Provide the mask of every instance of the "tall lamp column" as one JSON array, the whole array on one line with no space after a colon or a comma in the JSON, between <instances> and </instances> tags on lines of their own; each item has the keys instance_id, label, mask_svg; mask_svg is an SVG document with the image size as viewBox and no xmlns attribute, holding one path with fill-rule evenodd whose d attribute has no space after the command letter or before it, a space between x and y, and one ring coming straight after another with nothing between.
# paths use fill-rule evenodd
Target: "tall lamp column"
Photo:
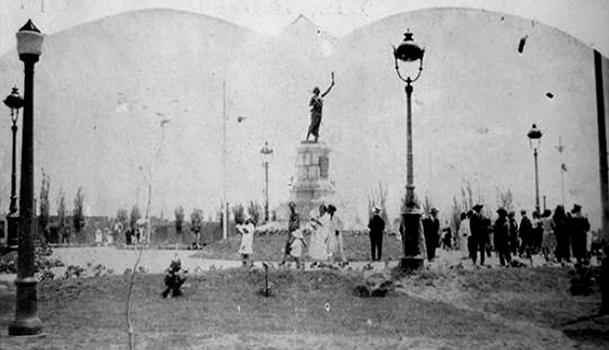
<instances>
[{"instance_id":1,"label":"tall lamp column","mask_svg":"<svg viewBox=\"0 0 609 350\"><path fill-rule=\"evenodd\" d=\"M541 130L537 128L536 124L533 124L531 129L527 134L529 141L530 147L533 148L534 163L535 177L535 208L538 214L541 214L540 209L539 178L538 171L538 150L540 146L541 142L541 138L543 134Z\"/></svg>"},{"instance_id":2,"label":"tall lamp column","mask_svg":"<svg viewBox=\"0 0 609 350\"><path fill-rule=\"evenodd\" d=\"M270 158L274 150L267 144L269 143L265 141L264 147L260 151L263 157L263 164L265 171L265 198L264 219L265 223L269 221L269 164Z\"/></svg>"},{"instance_id":3,"label":"tall lamp column","mask_svg":"<svg viewBox=\"0 0 609 350\"><path fill-rule=\"evenodd\" d=\"M18 246L18 222L19 218L18 213L16 190L16 182L17 178L16 169L16 139L18 128L17 124L19 112L19 109L23 107L24 101L20 95L17 87L13 87L11 94L7 96L3 102L11 111L11 118L12 124L11 128L12 132L12 160L11 183L11 191L9 211L7 218L8 229L7 232L7 245L10 251L16 251Z\"/></svg>"},{"instance_id":4,"label":"tall lamp column","mask_svg":"<svg viewBox=\"0 0 609 350\"><path fill-rule=\"evenodd\" d=\"M35 222L34 217L35 213L34 202L34 120L33 116L34 66L40 57L44 34L29 20L17 33L17 50L20 58L24 63L25 71L24 80L24 101L22 142L21 174L19 204L20 215L18 257L18 271L16 281L16 314L15 319L9 327L9 335L34 335L42 332L42 323L37 314L37 281L34 275L34 244Z\"/></svg>"},{"instance_id":5,"label":"tall lamp column","mask_svg":"<svg viewBox=\"0 0 609 350\"><path fill-rule=\"evenodd\" d=\"M414 188L413 162L412 109L411 98L413 90L412 83L419 79L423 69L423 63L424 49L414 43L413 34L408 31L404 35L404 40L398 47L394 47L394 56L396 72L400 80L406 83L405 89L406 99L407 128L406 132L407 144L407 174L406 195L402 217L402 223L401 227L403 251L403 256L400 263L401 269L413 270L423 268L423 261L420 241L425 239L422 232L421 217L421 211L416 199ZM418 69L414 78L407 74L403 75L400 70L399 62L405 65L418 62Z\"/></svg>"}]
</instances>

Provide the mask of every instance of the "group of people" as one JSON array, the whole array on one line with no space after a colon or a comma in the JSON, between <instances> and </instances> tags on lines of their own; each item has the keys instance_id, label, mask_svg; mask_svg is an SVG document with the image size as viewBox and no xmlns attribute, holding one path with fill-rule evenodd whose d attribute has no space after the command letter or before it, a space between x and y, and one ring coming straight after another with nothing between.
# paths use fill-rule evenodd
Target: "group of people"
<instances>
[{"instance_id":1,"label":"group of people","mask_svg":"<svg viewBox=\"0 0 609 350\"><path fill-rule=\"evenodd\" d=\"M476 204L469 212L461 214L461 220L458 232L461 249L468 254L474 264L484 265L485 257L490 257L493 250L495 250L502 266L509 265L513 256L525 257L532 261L532 254L542 254L547 262L554 261L562 263L570 262L573 256L577 263L588 263L589 244L588 233L590 226L588 219L582 212L582 207L576 203L570 212L566 212L564 205L558 205L554 211L546 210L541 214L536 211L532 213L532 220L528 217L526 209L520 212L521 216L519 224L514 211L508 211L502 207L496 210L498 216L494 223L482 214L483 204Z\"/></svg>"},{"instance_id":2,"label":"group of people","mask_svg":"<svg viewBox=\"0 0 609 350\"><path fill-rule=\"evenodd\" d=\"M320 204L319 211L306 223L301 225L300 215L296 211L296 205L293 201L289 203L290 214L288 224L288 233L284 248L284 255L280 265L283 266L293 261L298 269L303 268L302 259L306 248L308 248L308 256L314 261L312 267L319 266L326 262L333 263L337 261L343 266L348 263L345 255L341 221L336 214L337 208L333 205ZM255 227L251 218L246 217L243 224L236 225L236 230L241 236L241 242L238 252L241 257L243 266L248 267L253 266L252 257L254 250L254 237ZM310 241L308 245L304 237L304 232L310 232Z\"/></svg>"}]
</instances>

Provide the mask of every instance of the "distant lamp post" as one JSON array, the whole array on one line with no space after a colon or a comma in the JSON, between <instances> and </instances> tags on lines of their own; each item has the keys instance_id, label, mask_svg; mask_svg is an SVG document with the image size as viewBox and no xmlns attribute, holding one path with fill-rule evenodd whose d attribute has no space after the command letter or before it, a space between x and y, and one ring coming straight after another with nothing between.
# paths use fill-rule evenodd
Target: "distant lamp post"
<instances>
[{"instance_id":1,"label":"distant lamp post","mask_svg":"<svg viewBox=\"0 0 609 350\"><path fill-rule=\"evenodd\" d=\"M20 223L19 227L18 266L17 277L15 281L16 287L16 314L15 319L9 327L9 335L34 335L42 332L42 323L37 314L37 281L34 275L34 243L33 236L35 231L34 188L34 120L33 116L34 66L40 56L44 36L29 19L26 24L16 33L19 58L24 62L25 71L24 78L24 105L22 131L22 148L19 211Z\"/></svg>"},{"instance_id":2,"label":"distant lamp post","mask_svg":"<svg viewBox=\"0 0 609 350\"><path fill-rule=\"evenodd\" d=\"M273 153L273 149L269 146L266 140L264 145L260 152L261 152L263 159L263 164L265 171L265 199L264 218L265 224L269 219L269 180L268 182L269 176L269 162Z\"/></svg>"},{"instance_id":3,"label":"distant lamp post","mask_svg":"<svg viewBox=\"0 0 609 350\"><path fill-rule=\"evenodd\" d=\"M529 141L530 146L533 150L534 159L535 179L535 206L537 213L541 214L540 209L539 181L538 170L538 150L541 144L541 138L543 134L541 130L537 128L536 124L533 124L532 127L527 134Z\"/></svg>"},{"instance_id":4,"label":"distant lamp post","mask_svg":"<svg viewBox=\"0 0 609 350\"><path fill-rule=\"evenodd\" d=\"M420 250L420 241L423 237L421 223L421 211L416 199L413 173L412 116L412 107L411 98L413 90L412 82L413 83L420 78L423 68L423 63L424 49L417 45L413 39L413 34L408 31L404 34L404 39L398 47L394 47L394 56L396 72L400 80L406 83L405 87L407 111L407 176L406 195L404 209L402 216L402 232L403 256L399 265L404 269L420 269L423 265L423 260L420 256L425 253ZM417 69L413 79L409 73L403 74L400 70L400 62L403 67L412 66Z\"/></svg>"},{"instance_id":5,"label":"distant lamp post","mask_svg":"<svg viewBox=\"0 0 609 350\"><path fill-rule=\"evenodd\" d=\"M8 229L7 232L7 244L10 251L16 251L18 246L18 221L16 187L16 137L18 128L17 123L19 111L24 105L24 100L20 95L17 87L13 87L11 94L8 95L3 102L11 110L11 118L12 124L11 128L12 132L12 161L11 184L11 191L9 211L7 218Z\"/></svg>"}]
</instances>

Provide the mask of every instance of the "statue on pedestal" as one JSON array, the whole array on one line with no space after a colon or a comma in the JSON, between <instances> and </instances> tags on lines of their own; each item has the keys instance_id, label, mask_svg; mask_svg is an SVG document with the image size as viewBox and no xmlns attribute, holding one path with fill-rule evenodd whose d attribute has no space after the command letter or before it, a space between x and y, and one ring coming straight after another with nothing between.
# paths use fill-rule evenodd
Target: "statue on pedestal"
<instances>
[{"instance_id":1,"label":"statue on pedestal","mask_svg":"<svg viewBox=\"0 0 609 350\"><path fill-rule=\"evenodd\" d=\"M311 108L310 110L311 114L311 120L306 138L306 142L309 142L309 136L312 135L315 137L313 142L317 142L319 137L319 129L321 122L322 117L323 99L331 90L335 84L334 79L334 72L331 72L331 78L332 80L330 85L325 92L320 95L320 91L319 87L315 87L312 91L313 95L310 100L309 104Z\"/></svg>"}]
</instances>

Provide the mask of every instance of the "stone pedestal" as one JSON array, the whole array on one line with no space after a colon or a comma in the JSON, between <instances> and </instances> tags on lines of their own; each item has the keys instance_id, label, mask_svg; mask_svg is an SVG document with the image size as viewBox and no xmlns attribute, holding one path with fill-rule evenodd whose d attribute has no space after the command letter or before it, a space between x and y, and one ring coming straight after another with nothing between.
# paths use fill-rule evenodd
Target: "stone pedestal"
<instances>
[{"instance_id":1,"label":"stone pedestal","mask_svg":"<svg viewBox=\"0 0 609 350\"><path fill-rule=\"evenodd\" d=\"M297 148L296 161L296 174L293 181L291 191L291 199L296 205L296 210L300 215L301 221L310 219L310 213L314 210L316 214L320 204L327 203L330 199L334 192L334 188L333 183L330 178L330 156L331 148L321 141L316 143L303 141Z\"/></svg>"}]
</instances>

